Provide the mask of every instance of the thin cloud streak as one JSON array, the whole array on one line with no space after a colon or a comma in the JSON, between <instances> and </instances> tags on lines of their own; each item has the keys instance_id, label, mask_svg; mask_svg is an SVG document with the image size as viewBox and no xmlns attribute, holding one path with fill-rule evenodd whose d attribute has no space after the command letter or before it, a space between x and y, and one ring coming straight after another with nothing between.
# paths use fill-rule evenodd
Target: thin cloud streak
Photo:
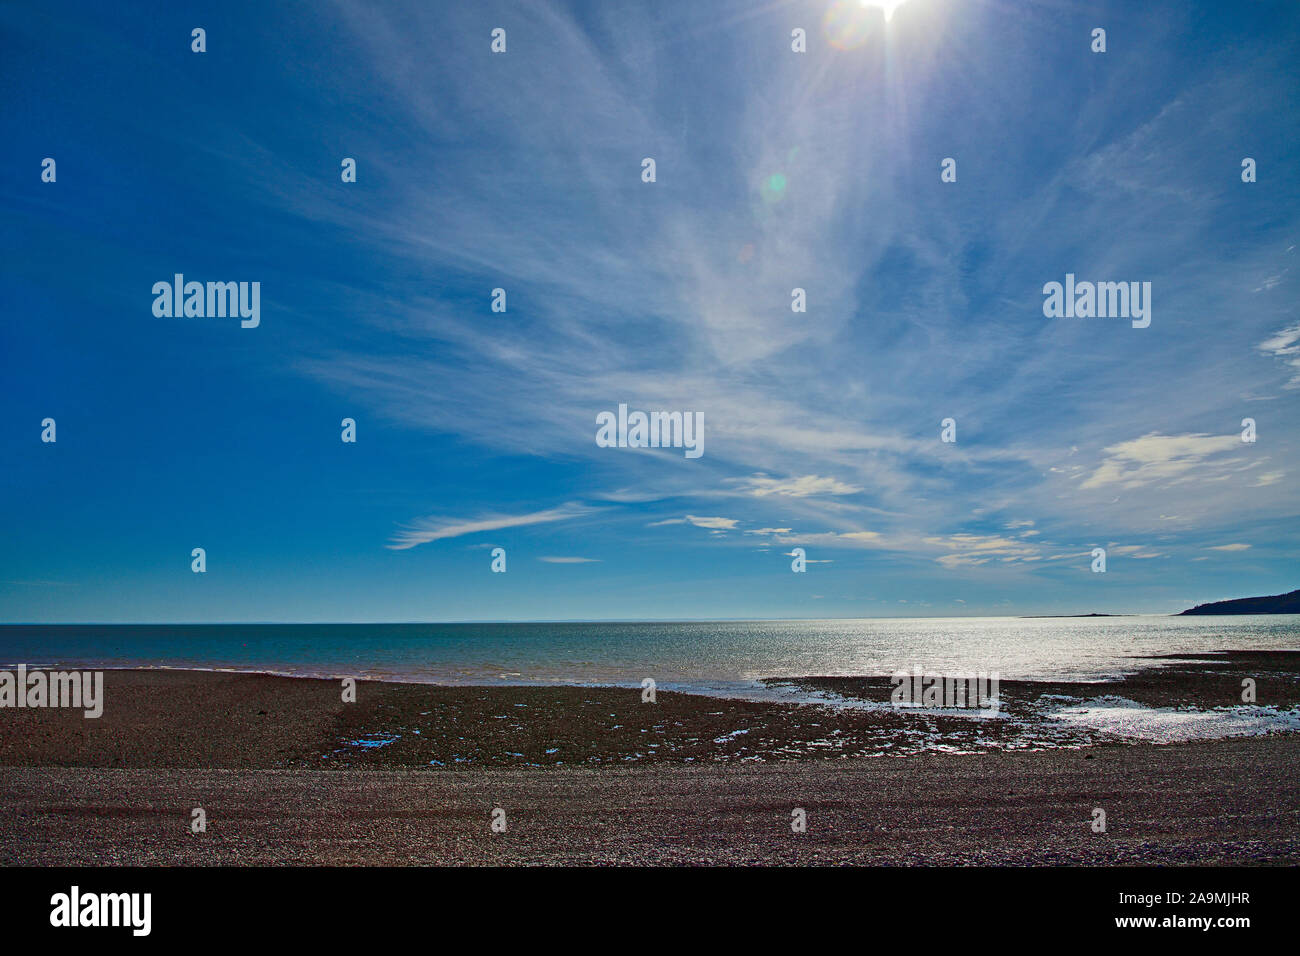
<instances>
[{"instance_id":1,"label":"thin cloud streak","mask_svg":"<svg viewBox=\"0 0 1300 956\"><path fill-rule=\"evenodd\" d=\"M397 532L387 547L392 550L406 550L426 543L473 534L568 520L584 516L596 510L575 504L567 504L562 507L513 516L490 516L467 521L433 517L424 518Z\"/></svg>"}]
</instances>

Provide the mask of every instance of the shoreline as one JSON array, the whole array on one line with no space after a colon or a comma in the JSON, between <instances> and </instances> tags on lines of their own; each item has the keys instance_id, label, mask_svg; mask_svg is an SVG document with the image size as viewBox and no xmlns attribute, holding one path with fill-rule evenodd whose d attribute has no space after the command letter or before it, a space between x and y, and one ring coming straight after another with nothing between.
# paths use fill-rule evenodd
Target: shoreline
<instances>
[{"instance_id":1,"label":"shoreline","mask_svg":"<svg viewBox=\"0 0 1300 956\"><path fill-rule=\"evenodd\" d=\"M1248 651L1161 659L1122 678L1091 682L1001 681L998 711L893 708L888 677L809 677L760 681L774 699L698 694L660 687L654 703L644 703L641 688L600 685L441 684L358 679L355 703L344 703L341 680L164 667L104 670L104 715L86 720L78 710L0 708L0 766L92 766L200 768L423 768L822 761L852 757L909 756L935 750L962 753L1113 746L1300 733L1300 653ZM1242 703L1242 680L1255 681L1257 703Z\"/></svg>"},{"instance_id":2,"label":"shoreline","mask_svg":"<svg viewBox=\"0 0 1300 956\"><path fill-rule=\"evenodd\" d=\"M428 679L416 674L402 673L386 674L296 669L235 665L180 663L104 663L79 659L34 661L26 660L0 661L0 670L12 670L22 665L29 670L101 670L107 672L165 672L206 673L280 677L295 679L336 681L348 678L369 682L439 687L595 687L628 689L640 686L641 677L604 680L584 680L569 678L523 680L489 679L448 680L443 676ZM1057 683L1083 686L1124 679L1139 672L1177 661L1228 662L1239 659L1294 657L1300 671L1300 647L1271 647L1246 650L1228 649L1161 654L1132 654L1122 660L1134 662L1132 666L1118 666L1091 678L1059 678L1037 677L1007 678L1006 683L1036 684ZM695 677L661 682L660 686L744 686L830 680L845 681L867 681L887 679L885 674L794 675L745 678L733 677ZM1023 617L1029 619L1073 617L1114 617L1139 615L1040 615Z\"/></svg>"}]
</instances>

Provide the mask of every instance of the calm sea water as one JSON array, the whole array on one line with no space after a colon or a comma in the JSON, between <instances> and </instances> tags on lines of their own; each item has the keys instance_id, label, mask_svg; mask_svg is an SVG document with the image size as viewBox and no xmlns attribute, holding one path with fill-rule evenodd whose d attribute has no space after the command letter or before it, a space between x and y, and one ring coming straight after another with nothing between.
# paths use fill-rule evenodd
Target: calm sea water
<instances>
[{"instance_id":1,"label":"calm sea water","mask_svg":"<svg viewBox=\"0 0 1300 956\"><path fill-rule=\"evenodd\" d=\"M349 676L441 683L540 684L569 683L633 685L650 676L662 687L721 692L754 691L756 679L770 677L880 675L919 665L929 670L996 670L1003 678L1096 680L1137 670L1150 655L1195 653L1231 649L1300 649L1300 616L1195 617L879 619L733 622L466 624L209 625L0 625L0 665L202 668L332 677Z\"/></svg>"}]
</instances>

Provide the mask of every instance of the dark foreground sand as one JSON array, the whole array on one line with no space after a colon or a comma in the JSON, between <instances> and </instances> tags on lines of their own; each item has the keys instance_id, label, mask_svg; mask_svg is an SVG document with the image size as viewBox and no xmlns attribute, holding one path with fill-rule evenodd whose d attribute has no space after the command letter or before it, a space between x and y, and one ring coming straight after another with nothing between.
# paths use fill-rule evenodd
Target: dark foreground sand
<instances>
[{"instance_id":1,"label":"dark foreground sand","mask_svg":"<svg viewBox=\"0 0 1300 956\"><path fill-rule=\"evenodd\" d=\"M1300 739L1289 737L1158 747L1099 748L1092 760L1076 750L735 765L411 771L0 769L0 864L19 864L608 864L977 864L1300 864ZM196 805L208 812L209 832L192 836L187 826ZM494 807L505 809L508 830L492 834L489 820ZM1107 810L1107 833L1090 831L1092 808ZM791 832L791 809L807 810L807 833Z\"/></svg>"},{"instance_id":2,"label":"dark foreground sand","mask_svg":"<svg viewBox=\"0 0 1300 956\"><path fill-rule=\"evenodd\" d=\"M1033 722L1041 692L1079 694L1081 685L1006 685L1006 707L1018 715L1020 737L1043 750L990 749L987 723L951 718L754 703L661 692L655 705L642 704L639 691L610 688L459 688L362 683L357 704L342 704L337 682L211 673L108 672L106 713L97 721L59 710L0 710L0 864L725 863L1298 864L1300 855L1300 734L1162 746L1060 737ZM1159 705L1235 703L1242 673L1258 674L1262 701L1296 701L1295 656L1237 655L1130 678L1127 697ZM880 694L879 682L835 680L833 690L866 698ZM207 811L208 831L195 836L188 827L195 806ZM807 811L807 833L791 832L792 809ZM1107 811L1106 833L1091 831L1094 807ZM491 813L505 810L507 832L491 832ZM976 754L924 751L935 740ZM1090 693L1118 693L1122 687L1093 686Z\"/></svg>"}]
</instances>

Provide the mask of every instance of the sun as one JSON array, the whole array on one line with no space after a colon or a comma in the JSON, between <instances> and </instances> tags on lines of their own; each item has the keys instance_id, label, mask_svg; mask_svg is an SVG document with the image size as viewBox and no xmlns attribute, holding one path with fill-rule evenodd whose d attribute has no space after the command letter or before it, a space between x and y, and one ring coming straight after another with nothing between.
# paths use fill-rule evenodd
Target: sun
<instances>
[{"instance_id":1,"label":"sun","mask_svg":"<svg viewBox=\"0 0 1300 956\"><path fill-rule=\"evenodd\" d=\"M862 7L877 7L882 11L884 18L887 22L891 19L896 9L908 0L861 0Z\"/></svg>"},{"instance_id":2,"label":"sun","mask_svg":"<svg viewBox=\"0 0 1300 956\"><path fill-rule=\"evenodd\" d=\"M824 17L824 29L830 45L840 50L855 49L863 44L883 26L887 27L896 9L908 0L833 0ZM880 11L881 17L877 18L876 10Z\"/></svg>"}]
</instances>

